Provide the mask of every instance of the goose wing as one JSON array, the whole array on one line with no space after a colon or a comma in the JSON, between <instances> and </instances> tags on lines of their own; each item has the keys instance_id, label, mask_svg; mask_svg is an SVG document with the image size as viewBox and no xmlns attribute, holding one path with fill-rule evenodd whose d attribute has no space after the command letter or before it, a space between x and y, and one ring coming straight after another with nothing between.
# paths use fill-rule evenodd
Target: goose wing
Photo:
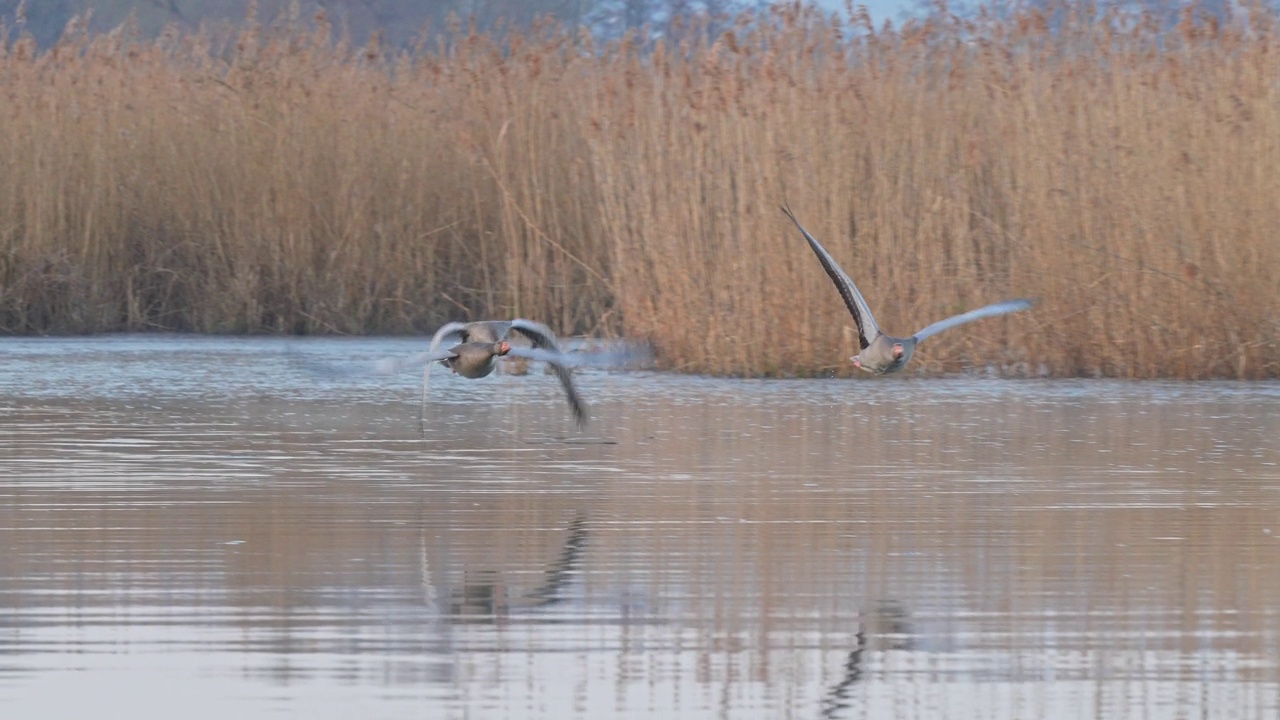
<instances>
[{"instance_id":1,"label":"goose wing","mask_svg":"<svg viewBox=\"0 0 1280 720\"><path fill-rule=\"evenodd\" d=\"M570 368L570 359L568 355L556 351L539 348L529 348L513 346L509 351L509 355L541 361L548 363L555 373L563 388L568 403L579 428L584 427L588 416L586 406L577 391Z\"/></svg>"},{"instance_id":2,"label":"goose wing","mask_svg":"<svg viewBox=\"0 0 1280 720\"><path fill-rule=\"evenodd\" d=\"M385 358L368 365L341 365L299 353L294 347L288 347L285 353L291 366L301 369L314 376L332 379L350 379L375 375L382 376L395 374L408 369L414 369L425 363L447 359L455 356L454 350L441 350L417 353L401 358Z\"/></svg>"},{"instance_id":3,"label":"goose wing","mask_svg":"<svg viewBox=\"0 0 1280 720\"><path fill-rule=\"evenodd\" d=\"M936 322L915 333L913 337L919 342L931 336L956 326L980 319L1029 309L1034 305L1034 301L1027 299L1016 299L993 304Z\"/></svg>"},{"instance_id":4,"label":"goose wing","mask_svg":"<svg viewBox=\"0 0 1280 720\"><path fill-rule=\"evenodd\" d=\"M470 323L454 322L448 322L441 326L433 336L430 347L431 351L435 351L447 343L451 344L455 344L468 341L469 329Z\"/></svg>"},{"instance_id":5,"label":"goose wing","mask_svg":"<svg viewBox=\"0 0 1280 720\"><path fill-rule=\"evenodd\" d=\"M788 206L783 205L782 209L802 233L817 256L826 272L837 288L858 327L860 339L860 349L866 349L869 345L881 332L865 300L852 281L820 243L800 224Z\"/></svg>"},{"instance_id":6,"label":"goose wing","mask_svg":"<svg viewBox=\"0 0 1280 720\"><path fill-rule=\"evenodd\" d=\"M402 358L389 358L378 361L374 366L375 373L379 375L389 375L398 373L407 369L414 368L425 363L429 364L436 361L448 359L457 356L453 349L437 349L439 350L418 353Z\"/></svg>"},{"instance_id":7,"label":"goose wing","mask_svg":"<svg viewBox=\"0 0 1280 720\"><path fill-rule=\"evenodd\" d=\"M562 385L569 403L579 427L585 426L587 415L585 405L578 394L572 379L572 373L561 352L554 332L546 325L529 320L516 318L510 322L510 329L528 338L536 350L546 350L561 356L554 359L547 359Z\"/></svg>"},{"instance_id":8,"label":"goose wing","mask_svg":"<svg viewBox=\"0 0 1280 720\"><path fill-rule=\"evenodd\" d=\"M532 343L533 347L559 352L558 342L555 334L547 325L524 319L516 319L509 322L510 329L524 336Z\"/></svg>"},{"instance_id":9,"label":"goose wing","mask_svg":"<svg viewBox=\"0 0 1280 720\"><path fill-rule=\"evenodd\" d=\"M591 367L642 367L652 362L653 356L652 350L647 344L633 343L624 343L612 348L566 352L518 346L512 346L508 354L533 360L562 365L568 368Z\"/></svg>"}]
</instances>

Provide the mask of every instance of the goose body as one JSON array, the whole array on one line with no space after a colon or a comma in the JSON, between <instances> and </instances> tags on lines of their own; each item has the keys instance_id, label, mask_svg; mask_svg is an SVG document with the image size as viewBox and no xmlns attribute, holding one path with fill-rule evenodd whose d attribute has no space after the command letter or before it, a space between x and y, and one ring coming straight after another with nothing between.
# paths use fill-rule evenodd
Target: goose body
<instances>
[{"instance_id":1,"label":"goose body","mask_svg":"<svg viewBox=\"0 0 1280 720\"><path fill-rule=\"evenodd\" d=\"M439 360L457 374L466 378L475 379L487 376L495 370L499 358L510 353L511 347L506 341L490 342L469 342L456 345L448 350L449 354L442 356Z\"/></svg>"},{"instance_id":2,"label":"goose body","mask_svg":"<svg viewBox=\"0 0 1280 720\"><path fill-rule=\"evenodd\" d=\"M843 299L857 326L861 352L850 359L856 368L879 375L900 371L911 358L917 345L926 338L951 328L983 318L996 316L1028 309L1035 303L1028 299L1016 299L993 304L931 324L909 337L897 337L884 333L876 322L868 304L850 278L825 249L799 222L788 207L783 206L783 210L804 236Z\"/></svg>"}]
</instances>

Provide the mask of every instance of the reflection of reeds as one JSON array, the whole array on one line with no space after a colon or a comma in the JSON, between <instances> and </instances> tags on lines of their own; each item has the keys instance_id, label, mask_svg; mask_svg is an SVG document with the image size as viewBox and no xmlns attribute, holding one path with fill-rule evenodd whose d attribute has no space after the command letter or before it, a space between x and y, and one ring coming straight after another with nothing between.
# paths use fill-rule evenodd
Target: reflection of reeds
<instances>
[{"instance_id":1,"label":"reflection of reeds","mask_svg":"<svg viewBox=\"0 0 1280 720\"><path fill-rule=\"evenodd\" d=\"M872 396L874 410L772 401L738 385L738 401L710 392L630 405L614 446L496 447L492 424L464 423L439 454L407 451L417 435L411 428L389 444L365 431L375 410L306 403L290 423L275 409L247 419L238 411L148 412L125 424L110 405L67 420L57 408L19 409L7 421L21 432L0 462L14 489L0 509L0 572L13 580L15 609L41 602L115 606L126 593L180 582L204 602L243 608L221 616L252 631L263 608L280 608L304 625L281 627L281 642L305 637L305 623L366 622L370 615L308 614L306 606L362 596L432 608L421 622L486 621L574 599L561 613L599 612L600 627L676 619L662 633L696 629L699 654L734 653L733 637L765 676L796 678L792 665L764 661L786 632L819 630L823 647L841 653L826 681L834 704L861 679L882 683L885 655L901 651L921 671L962 635L960 656L979 645L1000 652L1223 652L1247 659L1232 671L1274 683L1279 556L1273 530L1280 504L1272 466L1277 425L1262 394L1177 402L1160 392L1152 402L1100 392L1084 397L986 395L931 405ZM49 448L83 447L70 461L49 463ZM990 420L989 404L999 399L999 421Z\"/></svg>"},{"instance_id":2,"label":"reflection of reeds","mask_svg":"<svg viewBox=\"0 0 1280 720\"><path fill-rule=\"evenodd\" d=\"M989 360L1015 372L1195 377L1280 375L1277 206L1280 114L1269 72L1274 36L1235 23L1187 22L1160 38L1150 24L1067 20L1055 35L1035 13L975 22L941 21L843 35L814 13L785 10L706 44L642 52L626 42L601 48L572 33L541 29L503 49L481 36L455 37L446 51L407 55L331 42L327 28L245 26L233 37L167 35L155 43L75 32L44 54L23 39L7 44L0 66L0 328L13 332L167 328L203 331L414 332L453 318L535 316L563 332L613 332L652 337L665 366L717 373L811 373L842 362L854 350L839 298L776 206L784 199L850 270L890 330L908 332L945 315L1014 295L1039 296L1038 310L937 337L917 360L920 371L950 370ZM1258 13L1252 28L1269 27L1270 15Z\"/></svg>"}]
</instances>

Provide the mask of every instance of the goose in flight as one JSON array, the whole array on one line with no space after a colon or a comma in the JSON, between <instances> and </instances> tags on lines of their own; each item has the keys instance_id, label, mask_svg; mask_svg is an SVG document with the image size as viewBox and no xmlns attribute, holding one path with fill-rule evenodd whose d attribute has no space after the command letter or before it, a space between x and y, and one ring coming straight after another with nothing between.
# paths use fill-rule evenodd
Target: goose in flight
<instances>
[{"instance_id":1,"label":"goose in flight","mask_svg":"<svg viewBox=\"0 0 1280 720\"><path fill-rule=\"evenodd\" d=\"M891 373L902 369L911 358L918 343L931 336L946 330L979 319L1030 309L1035 303L1028 299L1014 299L990 305L936 322L905 338L890 336L881 331L865 300L852 281L820 243L800 224L788 206L781 208L802 233L841 295L857 326L861 351L851 359L855 367L878 375Z\"/></svg>"},{"instance_id":2,"label":"goose in flight","mask_svg":"<svg viewBox=\"0 0 1280 720\"><path fill-rule=\"evenodd\" d=\"M555 372L565 392L567 401L579 428L586 426L587 409L575 387L570 370L571 360L559 347L554 333L546 325L523 319L509 321L448 322L436 331L425 358L427 362L423 376L422 404L424 418L427 399L430 370L435 361L440 361L460 376L473 379L489 376L496 367L498 358L510 355L547 362ZM513 333L522 336L532 344L531 348L512 346L507 339ZM456 343L448 347L441 347L450 342Z\"/></svg>"}]
</instances>

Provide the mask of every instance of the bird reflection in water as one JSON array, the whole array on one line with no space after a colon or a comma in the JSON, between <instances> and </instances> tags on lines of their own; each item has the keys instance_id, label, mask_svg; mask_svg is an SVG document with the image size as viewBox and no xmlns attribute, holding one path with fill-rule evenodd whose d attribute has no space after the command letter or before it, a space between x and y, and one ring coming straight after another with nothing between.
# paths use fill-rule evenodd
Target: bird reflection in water
<instances>
[{"instance_id":1,"label":"bird reflection in water","mask_svg":"<svg viewBox=\"0 0 1280 720\"><path fill-rule=\"evenodd\" d=\"M855 637L855 646L846 657L842 676L839 682L831 688L824 698L821 705L821 718L837 718L840 711L850 706L848 696L853 686L861 679L863 672L863 655L866 645L866 635L865 630L860 628Z\"/></svg>"},{"instance_id":2,"label":"bird reflection in water","mask_svg":"<svg viewBox=\"0 0 1280 720\"><path fill-rule=\"evenodd\" d=\"M882 600L877 602L869 623L861 624L855 636L855 645L846 656L841 678L826 694L821 703L821 717L829 719L840 717L840 712L852 706L849 697L854 686L862 679L864 672L864 654L867 647L868 626L883 650L909 650L913 648L912 629L907 610L900 602L892 600Z\"/></svg>"},{"instance_id":3,"label":"bird reflection in water","mask_svg":"<svg viewBox=\"0 0 1280 720\"><path fill-rule=\"evenodd\" d=\"M514 598L510 597L501 573L486 570L468 574L463 580L461 587L447 591L447 614L450 621L457 623L492 623L504 621L511 613L549 607L564 601L566 592L581 564L588 538L588 525L585 517L578 516L567 525L568 534L558 556L546 566L543 582L533 589ZM441 594L432 580L424 536L420 559L424 600L428 607L441 609Z\"/></svg>"}]
</instances>

